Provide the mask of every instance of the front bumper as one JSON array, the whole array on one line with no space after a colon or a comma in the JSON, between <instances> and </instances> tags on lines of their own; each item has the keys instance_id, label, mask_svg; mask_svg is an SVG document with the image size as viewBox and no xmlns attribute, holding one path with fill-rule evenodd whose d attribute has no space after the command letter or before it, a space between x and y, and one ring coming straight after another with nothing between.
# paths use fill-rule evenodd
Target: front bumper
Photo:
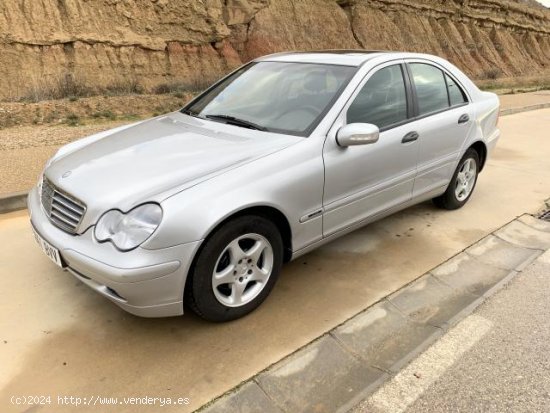
<instances>
[{"instance_id":1,"label":"front bumper","mask_svg":"<svg viewBox=\"0 0 550 413\"><path fill-rule=\"evenodd\" d=\"M36 231L54 247L58 248L66 269L81 281L125 310L133 314L144 317L161 317L183 315L183 294L186 278L193 258L201 241L183 244L163 249L151 250L139 247L129 252L121 252L110 243L98 243L93 234L93 227L88 228L82 235L71 235L53 225L41 207L37 187L29 193L28 206L32 224Z\"/></svg>"}]
</instances>

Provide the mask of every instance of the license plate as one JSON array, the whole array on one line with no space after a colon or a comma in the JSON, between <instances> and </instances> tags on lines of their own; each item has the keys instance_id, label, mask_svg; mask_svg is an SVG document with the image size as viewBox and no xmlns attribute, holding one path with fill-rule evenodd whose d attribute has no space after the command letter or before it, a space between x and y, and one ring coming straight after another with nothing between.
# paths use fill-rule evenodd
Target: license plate
<instances>
[{"instance_id":1,"label":"license plate","mask_svg":"<svg viewBox=\"0 0 550 413\"><path fill-rule=\"evenodd\" d=\"M60 255L59 250L54 247L39 235L33 227L33 231L35 239L38 244L47 257L51 259L54 263L60 267L62 267L62 263Z\"/></svg>"}]
</instances>

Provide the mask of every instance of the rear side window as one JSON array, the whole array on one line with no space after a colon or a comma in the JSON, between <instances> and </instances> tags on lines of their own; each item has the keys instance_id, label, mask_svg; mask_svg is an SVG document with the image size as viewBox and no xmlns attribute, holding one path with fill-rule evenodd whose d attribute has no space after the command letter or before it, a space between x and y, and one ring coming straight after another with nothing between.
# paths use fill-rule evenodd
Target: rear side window
<instances>
[{"instance_id":1,"label":"rear side window","mask_svg":"<svg viewBox=\"0 0 550 413\"><path fill-rule=\"evenodd\" d=\"M468 102L467 98L464 92L460 86L449 76L445 74L449 95L450 105L453 106L461 105Z\"/></svg>"},{"instance_id":2,"label":"rear side window","mask_svg":"<svg viewBox=\"0 0 550 413\"><path fill-rule=\"evenodd\" d=\"M449 98L447 92L447 83L444 72L437 68L428 64L414 63L410 65L412 76L415 84L420 116L449 108Z\"/></svg>"},{"instance_id":3,"label":"rear side window","mask_svg":"<svg viewBox=\"0 0 550 413\"><path fill-rule=\"evenodd\" d=\"M363 87L347 111L347 123L368 123L373 124L382 129L391 125L399 123L407 119L407 99L403 73L400 65L395 65L381 69L370 78Z\"/></svg>"}]
</instances>

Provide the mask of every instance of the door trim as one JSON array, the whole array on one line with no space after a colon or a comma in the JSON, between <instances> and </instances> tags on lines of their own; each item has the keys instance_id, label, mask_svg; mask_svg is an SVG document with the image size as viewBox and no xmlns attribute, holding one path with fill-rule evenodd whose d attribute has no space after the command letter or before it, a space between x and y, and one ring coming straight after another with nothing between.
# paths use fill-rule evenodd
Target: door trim
<instances>
[{"instance_id":1,"label":"door trim","mask_svg":"<svg viewBox=\"0 0 550 413\"><path fill-rule=\"evenodd\" d=\"M445 192L447 186L442 186L415 197L366 218L356 222L344 228L338 230L298 250L292 252L291 261L319 247L369 224L380 220L386 217L412 206L428 200L440 195Z\"/></svg>"},{"instance_id":2,"label":"door trim","mask_svg":"<svg viewBox=\"0 0 550 413\"><path fill-rule=\"evenodd\" d=\"M416 168L406 172L405 174L395 177L391 180L387 180L377 185L372 186L351 194L347 195L328 204L324 205L324 212L325 214L347 206L367 198L375 193L382 192L414 179L417 174Z\"/></svg>"}]
</instances>

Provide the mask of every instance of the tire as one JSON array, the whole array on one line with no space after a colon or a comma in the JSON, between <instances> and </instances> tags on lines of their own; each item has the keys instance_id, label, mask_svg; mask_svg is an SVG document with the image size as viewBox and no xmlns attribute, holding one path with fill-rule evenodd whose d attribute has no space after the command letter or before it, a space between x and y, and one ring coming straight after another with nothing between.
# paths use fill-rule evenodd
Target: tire
<instances>
[{"instance_id":1,"label":"tire","mask_svg":"<svg viewBox=\"0 0 550 413\"><path fill-rule=\"evenodd\" d=\"M467 203L475 189L479 172L480 162L479 155L476 150L469 148L459 162L448 187L445 193L438 197L433 199L433 202L437 207L448 210L455 210L461 208ZM465 168L469 169L470 174L464 175ZM464 178L468 180L468 187L465 186Z\"/></svg>"},{"instance_id":2,"label":"tire","mask_svg":"<svg viewBox=\"0 0 550 413\"><path fill-rule=\"evenodd\" d=\"M185 301L189 308L199 316L209 321L218 322L230 321L244 316L256 309L270 293L279 275L283 261L283 244L281 234L274 223L260 216L249 215L236 218L226 223L207 239L200 250L189 275L185 290Z\"/></svg>"}]
</instances>

